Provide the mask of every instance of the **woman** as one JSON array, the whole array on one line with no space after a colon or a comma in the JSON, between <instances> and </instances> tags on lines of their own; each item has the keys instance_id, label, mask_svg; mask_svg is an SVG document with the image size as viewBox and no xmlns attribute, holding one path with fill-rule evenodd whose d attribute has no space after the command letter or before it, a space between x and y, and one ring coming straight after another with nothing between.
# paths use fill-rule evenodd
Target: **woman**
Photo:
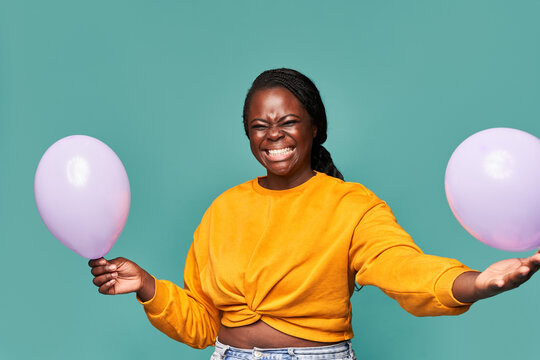
<instances>
[{"instance_id":1,"label":"woman","mask_svg":"<svg viewBox=\"0 0 540 360\"><path fill-rule=\"evenodd\" d=\"M252 356L260 359L280 353L284 359L307 357L311 358L355 359L349 339L353 338L350 299L355 284L378 286L408 311L418 316L433 315L456 315L467 311L472 303L516 287L527 280L540 267L540 253L524 259L509 259L494 264L483 272L473 271L455 260L423 254L410 237L396 222L388 206L362 185L345 182L322 145L326 139L326 113L317 88L307 77L289 68L264 71L254 82L246 97L243 115L245 128L253 155L267 169L267 175L234 187L218 197L206 212L197 230L185 264L184 289L164 280L157 280L130 260L119 258L108 261L103 258L89 261L95 284L103 294L136 293L153 325L172 338L197 348L203 348L215 343L216 349L213 358L236 359Z\"/></svg>"}]
</instances>

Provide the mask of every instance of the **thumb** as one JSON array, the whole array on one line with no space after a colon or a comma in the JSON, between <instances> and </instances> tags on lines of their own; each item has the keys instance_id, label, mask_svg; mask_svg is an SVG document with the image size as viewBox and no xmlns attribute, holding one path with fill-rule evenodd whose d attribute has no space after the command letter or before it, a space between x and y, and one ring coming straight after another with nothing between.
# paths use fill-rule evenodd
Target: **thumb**
<instances>
[{"instance_id":1,"label":"thumb","mask_svg":"<svg viewBox=\"0 0 540 360\"><path fill-rule=\"evenodd\" d=\"M115 271L122 275L127 276L132 276L137 274L139 269L139 267L133 262L127 259L122 257L120 257L113 259L109 260L110 266L113 267L112 271Z\"/></svg>"},{"instance_id":2,"label":"thumb","mask_svg":"<svg viewBox=\"0 0 540 360\"><path fill-rule=\"evenodd\" d=\"M88 265L91 267L102 266L107 265L110 263L103 257L99 257L101 258L93 259L89 260Z\"/></svg>"},{"instance_id":3,"label":"thumb","mask_svg":"<svg viewBox=\"0 0 540 360\"><path fill-rule=\"evenodd\" d=\"M122 257L118 257L113 259L112 259L107 262L111 264L111 265L115 265L117 268L121 266L127 262L128 260Z\"/></svg>"}]
</instances>

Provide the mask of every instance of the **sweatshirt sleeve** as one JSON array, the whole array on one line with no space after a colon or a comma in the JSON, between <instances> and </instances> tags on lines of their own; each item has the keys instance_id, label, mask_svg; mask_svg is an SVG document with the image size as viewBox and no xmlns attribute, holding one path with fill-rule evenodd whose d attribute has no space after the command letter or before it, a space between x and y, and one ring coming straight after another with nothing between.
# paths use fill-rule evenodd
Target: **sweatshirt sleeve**
<instances>
[{"instance_id":1,"label":"sweatshirt sleeve","mask_svg":"<svg viewBox=\"0 0 540 360\"><path fill-rule=\"evenodd\" d=\"M171 338L195 348L204 348L215 343L220 324L220 313L203 291L201 286L199 269L192 245L188 253L185 264L183 289L169 281L163 280L156 280L156 291L154 297L146 302L139 301L143 306L149 320L156 328Z\"/></svg>"},{"instance_id":2,"label":"sweatshirt sleeve","mask_svg":"<svg viewBox=\"0 0 540 360\"><path fill-rule=\"evenodd\" d=\"M458 315L464 313L470 308L471 304L458 301L453 295L452 286L455 279L461 274L471 270L457 260L424 254L397 222L392 212L385 202L377 199L363 216L355 229L350 250L351 271L356 272L356 282L360 285L373 285L378 287L386 294L397 301L402 308L416 316Z\"/></svg>"}]
</instances>

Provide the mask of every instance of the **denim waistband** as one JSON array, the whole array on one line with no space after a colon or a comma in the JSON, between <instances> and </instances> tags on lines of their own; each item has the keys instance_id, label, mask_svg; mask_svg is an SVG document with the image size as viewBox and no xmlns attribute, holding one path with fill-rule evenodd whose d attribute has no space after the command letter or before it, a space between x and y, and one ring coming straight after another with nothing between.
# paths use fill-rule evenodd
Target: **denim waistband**
<instances>
[{"instance_id":1,"label":"denim waistband","mask_svg":"<svg viewBox=\"0 0 540 360\"><path fill-rule=\"evenodd\" d=\"M297 347L275 348L259 348L255 347L251 349L238 348L220 343L218 339L216 339L215 346L215 352L223 358L226 355L240 358L251 359L277 358L271 355L280 355L280 354L292 356L311 357L314 359L340 359L345 358L348 356L353 356L352 344L350 340L331 345L312 347Z\"/></svg>"}]
</instances>

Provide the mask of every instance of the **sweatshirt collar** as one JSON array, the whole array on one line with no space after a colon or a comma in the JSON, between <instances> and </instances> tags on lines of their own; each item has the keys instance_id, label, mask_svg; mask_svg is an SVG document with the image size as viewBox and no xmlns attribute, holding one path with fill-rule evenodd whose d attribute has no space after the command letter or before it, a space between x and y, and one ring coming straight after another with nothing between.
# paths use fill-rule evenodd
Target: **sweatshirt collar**
<instances>
[{"instance_id":1,"label":"sweatshirt collar","mask_svg":"<svg viewBox=\"0 0 540 360\"><path fill-rule=\"evenodd\" d=\"M315 170L315 175L303 183L295 187L289 189L279 190L273 190L262 187L259 183L259 180L265 178L266 176L256 178L252 180L253 188L256 192L263 194L272 195L281 195L295 193L300 192L315 183L319 181L325 174L321 173Z\"/></svg>"}]
</instances>

